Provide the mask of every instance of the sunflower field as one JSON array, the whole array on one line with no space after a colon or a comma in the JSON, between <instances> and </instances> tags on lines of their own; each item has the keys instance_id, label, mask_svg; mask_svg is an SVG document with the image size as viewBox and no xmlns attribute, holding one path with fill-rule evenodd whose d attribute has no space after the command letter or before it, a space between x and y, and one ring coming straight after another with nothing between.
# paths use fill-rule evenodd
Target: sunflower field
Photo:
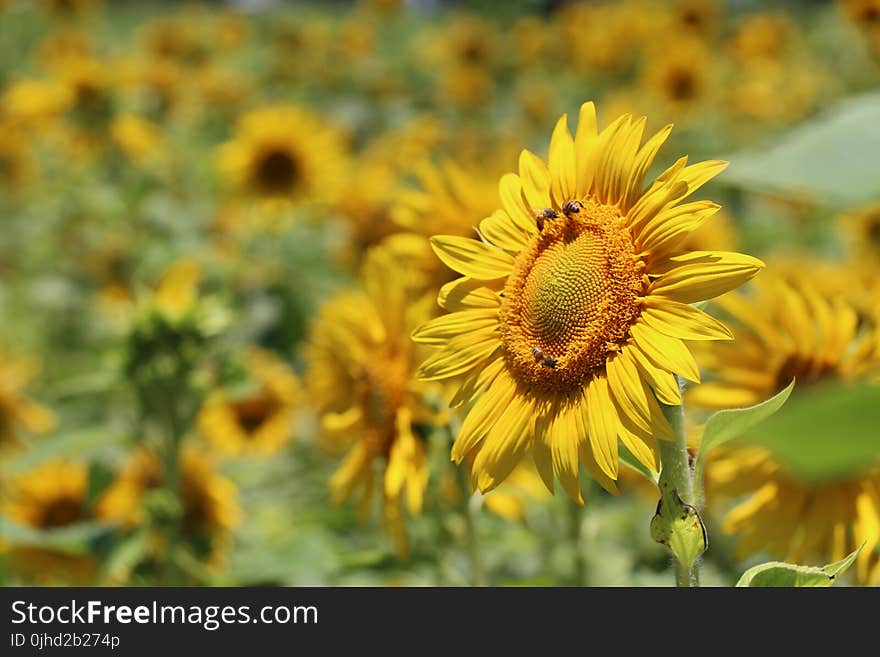
<instances>
[{"instance_id":1,"label":"sunflower field","mask_svg":"<svg viewBox=\"0 0 880 657\"><path fill-rule=\"evenodd\" d=\"M0 585L635 586L878 586L880 571L880 0L364 1L360 2L0 0Z\"/></svg>"}]
</instances>

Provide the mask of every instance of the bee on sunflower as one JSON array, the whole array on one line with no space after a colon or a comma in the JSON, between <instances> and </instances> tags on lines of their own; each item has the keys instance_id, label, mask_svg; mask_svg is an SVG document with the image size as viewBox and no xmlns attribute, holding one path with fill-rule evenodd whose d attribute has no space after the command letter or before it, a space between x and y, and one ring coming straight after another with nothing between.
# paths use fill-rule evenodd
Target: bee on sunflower
<instances>
[{"instance_id":1,"label":"bee on sunflower","mask_svg":"<svg viewBox=\"0 0 880 657\"><path fill-rule=\"evenodd\" d=\"M410 331L430 316L431 298L413 299L406 270L400 267L389 252L377 246L367 255L362 272L363 289L344 291L326 303L313 323L305 352L307 372L303 379L320 416L321 427L326 446L333 451L349 450L329 482L333 502L340 505L354 495L359 495L359 513L363 519L369 515L376 488L381 496L384 516L398 552L405 557L410 548L401 510L403 500L412 516L420 514L428 481L427 437L432 427L440 424L442 418L428 402L433 386L415 381L413 375L424 350L409 340ZM375 480L375 464L380 464L382 472L379 482Z\"/></svg>"},{"instance_id":2,"label":"bee on sunflower","mask_svg":"<svg viewBox=\"0 0 880 657\"><path fill-rule=\"evenodd\" d=\"M715 301L730 321L736 340L727 344L707 345L701 354L706 367L718 377L688 392L687 402L708 409L750 405L766 399L796 379L795 397L825 383L868 382L880 372L878 323L866 322L845 294L843 284L837 291L815 285L810 277L792 271L764 274L749 297L735 292ZM722 530L740 538L739 551L742 556L763 552L797 563L814 559L839 560L865 542L856 562L857 580L864 585L880 582L880 555L876 550L880 537L880 467L869 463L860 471L827 481L811 482L793 472L763 447L747 445L740 447L725 446L706 466L707 496L711 508L728 508L728 502L738 502L724 514ZM800 262L797 272L814 271ZM842 276L836 279L848 286L850 278Z\"/></svg>"},{"instance_id":3,"label":"bee on sunflower","mask_svg":"<svg viewBox=\"0 0 880 657\"><path fill-rule=\"evenodd\" d=\"M731 334L720 322L690 304L723 294L753 277L764 263L740 253L680 250L681 242L720 208L710 201L682 202L726 167L726 162L710 161L689 165L683 156L643 190L645 175L670 131L668 125L641 145L645 120L623 115L599 132L592 102L581 106L577 132L572 138L563 115L552 134L548 163L526 150L520 156L519 173L502 176L499 187L503 207L478 224L482 240L440 235L431 240L438 258L464 276L442 287L437 302L449 313L420 326L413 334L414 341L438 348L418 369L422 381L458 380L452 407L472 403L451 452L456 463L474 454L473 473L477 487L485 493L500 484L524 457L530 453L545 484L552 492L555 475L571 498L582 504L578 462L605 488L613 491L618 474L618 440L649 469L658 470L657 440L673 437L659 404L682 404L676 374L699 382L700 371L684 340L730 339Z\"/></svg>"}]
</instances>

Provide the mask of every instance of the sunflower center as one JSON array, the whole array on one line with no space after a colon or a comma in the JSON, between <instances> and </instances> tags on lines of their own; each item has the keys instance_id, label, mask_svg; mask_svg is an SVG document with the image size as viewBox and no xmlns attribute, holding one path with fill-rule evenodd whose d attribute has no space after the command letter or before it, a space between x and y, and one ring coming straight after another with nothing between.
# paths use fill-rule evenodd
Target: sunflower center
<instances>
[{"instance_id":1,"label":"sunflower center","mask_svg":"<svg viewBox=\"0 0 880 657\"><path fill-rule=\"evenodd\" d=\"M290 191L294 186L299 176L299 166L292 154L288 151L279 149L267 152L259 161L257 165L256 176L259 184L267 193L281 193Z\"/></svg>"},{"instance_id":2,"label":"sunflower center","mask_svg":"<svg viewBox=\"0 0 880 657\"><path fill-rule=\"evenodd\" d=\"M232 403L232 408L239 425L249 437L253 434L280 408L279 400L267 390L254 397L237 401Z\"/></svg>"},{"instance_id":3,"label":"sunflower center","mask_svg":"<svg viewBox=\"0 0 880 657\"><path fill-rule=\"evenodd\" d=\"M582 202L580 212L545 221L541 231L521 253L505 289L501 317L506 359L522 384L563 391L579 389L604 368L607 354L618 349L628 336L629 328L638 316L644 284L644 265L636 255L629 230L622 225L618 209L587 200Z\"/></svg>"},{"instance_id":4,"label":"sunflower center","mask_svg":"<svg viewBox=\"0 0 880 657\"><path fill-rule=\"evenodd\" d=\"M682 101L692 99L696 94L697 89L695 78L692 71L681 69L675 69L669 73L667 80L667 86L670 95L673 99Z\"/></svg>"},{"instance_id":5,"label":"sunflower center","mask_svg":"<svg viewBox=\"0 0 880 657\"><path fill-rule=\"evenodd\" d=\"M77 522L82 516L82 507L81 500L68 497L62 497L51 502L43 511L40 517L39 524L40 528L53 528L65 526Z\"/></svg>"}]
</instances>

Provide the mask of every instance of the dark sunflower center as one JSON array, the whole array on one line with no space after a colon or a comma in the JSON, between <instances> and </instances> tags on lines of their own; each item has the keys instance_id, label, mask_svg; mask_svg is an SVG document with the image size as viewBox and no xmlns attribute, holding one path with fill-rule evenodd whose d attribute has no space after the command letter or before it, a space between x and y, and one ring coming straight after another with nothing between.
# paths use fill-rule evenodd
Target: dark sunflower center
<instances>
[{"instance_id":1,"label":"dark sunflower center","mask_svg":"<svg viewBox=\"0 0 880 657\"><path fill-rule=\"evenodd\" d=\"M692 71L681 69L677 69L670 72L667 79L667 83L670 96L675 100L684 101L692 99L696 95L697 87L696 80Z\"/></svg>"},{"instance_id":2,"label":"dark sunflower center","mask_svg":"<svg viewBox=\"0 0 880 657\"><path fill-rule=\"evenodd\" d=\"M797 378L797 385L801 387L819 382L827 378L835 377L838 373L834 365L818 362L814 359L796 355L791 355L782 362L777 371L775 386L775 392L780 391L790 384L793 378Z\"/></svg>"},{"instance_id":3,"label":"dark sunflower center","mask_svg":"<svg viewBox=\"0 0 880 657\"><path fill-rule=\"evenodd\" d=\"M604 368L607 356L626 340L631 325L639 315L644 283L642 274L644 266L636 256L628 229L620 225L619 212L614 208L585 200L579 213L545 221L541 231L520 255L505 288L501 314L502 336L507 360L521 383L547 389L564 390L579 389Z\"/></svg>"},{"instance_id":4,"label":"dark sunflower center","mask_svg":"<svg viewBox=\"0 0 880 657\"><path fill-rule=\"evenodd\" d=\"M272 150L265 154L259 161L257 165L256 175L258 183L263 190L269 193L283 193L291 191L295 186L299 177L299 165L292 153L286 150Z\"/></svg>"},{"instance_id":5,"label":"dark sunflower center","mask_svg":"<svg viewBox=\"0 0 880 657\"><path fill-rule=\"evenodd\" d=\"M76 522L82 518L82 505L81 500L67 497L63 497L52 501L43 511L39 520L39 527L46 529L66 526Z\"/></svg>"},{"instance_id":6,"label":"dark sunflower center","mask_svg":"<svg viewBox=\"0 0 880 657\"><path fill-rule=\"evenodd\" d=\"M868 224L866 232L869 242L875 245L880 245L880 215L872 217Z\"/></svg>"},{"instance_id":7,"label":"dark sunflower center","mask_svg":"<svg viewBox=\"0 0 880 657\"><path fill-rule=\"evenodd\" d=\"M278 399L267 390L255 397L234 402L231 404L237 422L244 432L250 436L254 433L271 417L277 412L280 406Z\"/></svg>"}]
</instances>

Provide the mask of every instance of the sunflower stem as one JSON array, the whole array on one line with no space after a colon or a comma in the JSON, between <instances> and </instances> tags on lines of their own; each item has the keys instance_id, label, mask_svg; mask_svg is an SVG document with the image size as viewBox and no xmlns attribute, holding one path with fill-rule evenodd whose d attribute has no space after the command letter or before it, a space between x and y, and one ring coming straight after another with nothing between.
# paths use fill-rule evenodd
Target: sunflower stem
<instances>
[{"instance_id":1,"label":"sunflower stem","mask_svg":"<svg viewBox=\"0 0 880 657\"><path fill-rule=\"evenodd\" d=\"M697 510L692 469L690 463L686 440L683 405L670 406L661 403L664 414L673 429L674 441L659 440L661 471L658 484L660 498L656 513L651 523L651 532L654 539L670 548L676 564L676 584L680 587L699 586L699 556L705 551L707 544L705 528Z\"/></svg>"},{"instance_id":2,"label":"sunflower stem","mask_svg":"<svg viewBox=\"0 0 880 657\"><path fill-rule=\"evenodd\" d=\"M476 516L472 503L472 491L468 479L467 468L459 466L455 468L457 472L457 478L463 501L462 507L465 523L465 537L471 568L471 581L473 586L478 587L487 586L480 550L477 529Z\"/></svg>"},{"instance_id":3,"label":"sunflower stem","mask_svg":"<svg viewBox=\"0 0 880 657\"><path fill-rule=\"evenodd\" d=\"M584 587L588 585L587 574L587 566L583 548L583 507L573 503L569 499L564 500L569 510L569 539L573 552L574 567L573 570L572 585L578 587Z\"/></svg>"}]
</instances>

